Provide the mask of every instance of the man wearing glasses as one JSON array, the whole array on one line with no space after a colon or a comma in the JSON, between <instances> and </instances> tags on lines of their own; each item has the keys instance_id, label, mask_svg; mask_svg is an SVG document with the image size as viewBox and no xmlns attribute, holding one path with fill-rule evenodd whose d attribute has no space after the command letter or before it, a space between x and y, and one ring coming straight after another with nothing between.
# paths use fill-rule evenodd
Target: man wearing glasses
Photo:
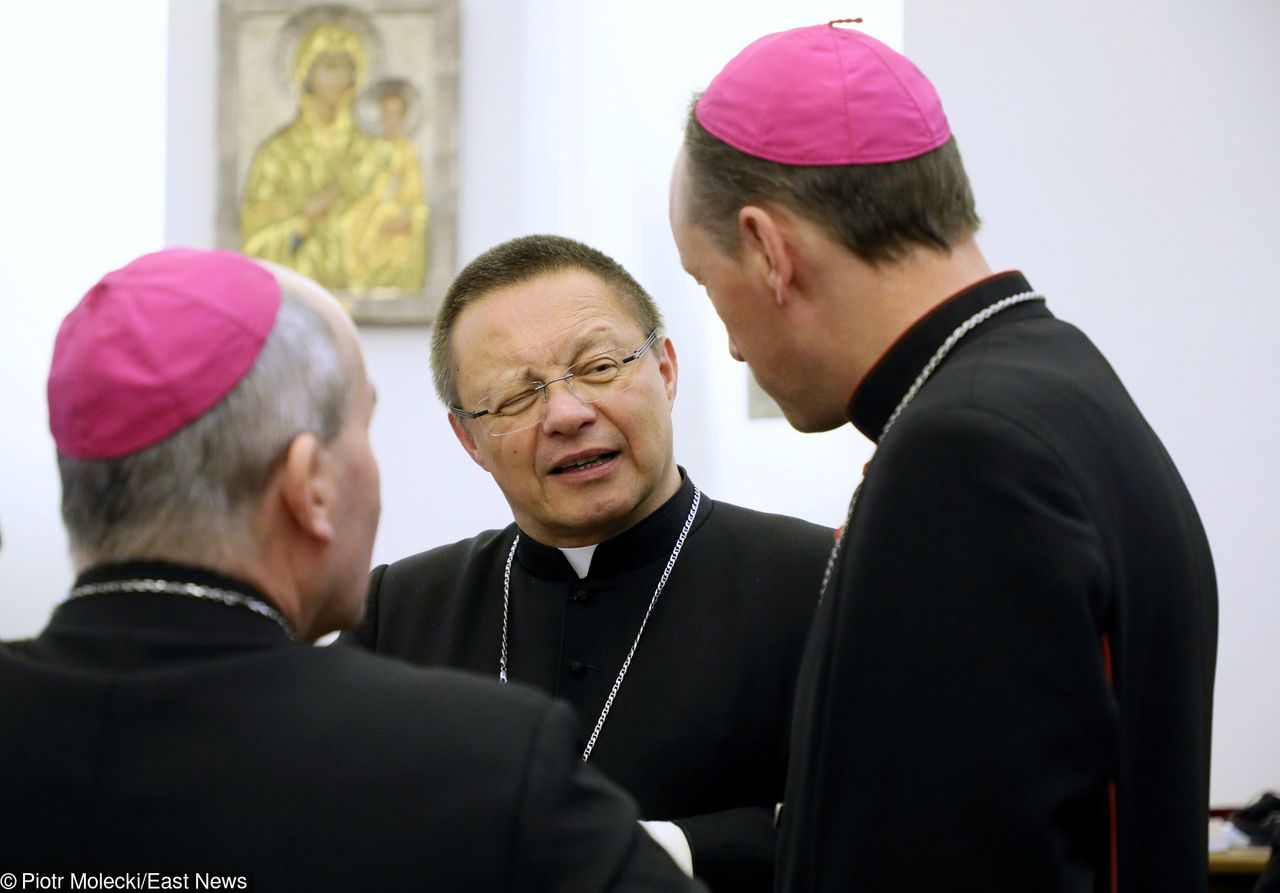
<instances>
[{"instance_id":1,"label":"man wearing glasses","mask_svg":"<svg viewBox=\"0 0 1280 893\"><path fill-rule=\"evenodd\" d=\"M457 438L472 459L492 475L511 507L516 523L373 570L365 624L350 637L365 648L420 663L452 666L535 685L574 704L587 733L583 757L636 796L650 831L689 869L717 890L771 890L775 804L782 800L792 689L832 534L827 528L717 502L702 494L673 457L671 410L677 390L677 358L654 302L620 264L588 246L557 236L529 236L498 245L471 262L452 284L437 320L432 359L435 384Z\"/></svg>"}]
</instances>

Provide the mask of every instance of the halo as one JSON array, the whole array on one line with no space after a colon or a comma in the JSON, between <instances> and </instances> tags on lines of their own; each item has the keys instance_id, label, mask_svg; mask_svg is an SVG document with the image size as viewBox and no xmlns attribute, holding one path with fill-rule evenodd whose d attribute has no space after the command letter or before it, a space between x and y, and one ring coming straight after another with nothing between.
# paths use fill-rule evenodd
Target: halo
<instances>
[{"instance_id":1,"label":"halo","mask_svg":"<svg viewBox=\"0 0 1280 893\"><path fill-rule=\"evenodd\" d=\"M364 48L366 60L364 82L369 83L379 78L384 54L380 33L367 14L350 7L336 4L309 7L292 15L281 28L277 36L274 57L274 73L278 88L286 95L294 96L295 88L292 75L295 59L304 39L320 25L332 22L351 30L358 36Z\"/></svg>"},{"instance_id":2,"label":"halo","mask_svg":"<svg viewBox=\"0 0 1280 893\"><path fill-rule=\"evenodd\" d=\"M379 104L384 97L390 95L398 95L405 101L406 111L403 129L406 136L414 134L421 123L422 105L420 93L414 85L406 79L398 77L382 78L373 83L361 93L355 104L353 109L357 122L366 133L376 136L381 135Z\"/></svg>"}]
</instances>

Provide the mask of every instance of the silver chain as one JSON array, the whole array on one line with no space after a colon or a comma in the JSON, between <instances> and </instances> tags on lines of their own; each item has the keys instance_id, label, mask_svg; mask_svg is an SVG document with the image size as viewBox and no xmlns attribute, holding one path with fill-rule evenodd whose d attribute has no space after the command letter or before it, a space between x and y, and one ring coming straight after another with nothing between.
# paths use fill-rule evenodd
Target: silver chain
<instances>
[{"instance_id":1,"label":"silver chain","mask_svg":"<svg viewBox=\"0 0 1280 893\"><path fill-rule=\"evenodd\" d=\"M1042 295L1029 291L1005 298L990 305L970 317L953 330L925 365L897 405L884 425L876 442L876 449L907 406L915 397L943 360L960 340L975 328L1009 307L1035 300L1045 300ZM818 599L820 603L824 598L842 545L852 520L862 486L860 481L852 495L844 522L832 547L825 567ZM874 460L875 450L870 458Z\"/></svg>"},{"instance_id":2,"label":"silver chain","mask_svg":"<svg viewBox=\"0 0 1280 893\"><path fill-rule=\"evenodd\" d=\"M508 683L508 658L507 654L509 615L510 574L512 563L520 538L518 531L507 557L504 572L504 590L499 681L503 683Z\"/></svg>"},{"instance_id":3,"label":"silver chain","mask_svg":"<svg viewBox=\"0 0 1280 893\"><path fill-rule=\"evenodd\" d=\"M72 588L68 594L68 600L100 595L122 593L138 593L176 595L212 601L228 606L246 608L273 621L283 629L291 640L297 641L297 636L290 622L275 608L258 599L230 590L191 583L185 583L156 579L135 579L82 585Z\"/></svg>"},{"instance_id":4,"label":"silver chain","mask_svg":"<svg viewBox=\"0 0 1280 893\"><path fill-rule=\"evenodd\" d=\"M634 656L648 621L680 553L697 513L700 502L700 490L695 486L691 509L652 597L630 650L623 663L583 752L581 759L585 763L591 754ZM519 540L518 532L507 557L504 575L503 619L499 678L502 683L507 682L507 647L510 589L510 570Z\"/></svg>"}]
</instances>

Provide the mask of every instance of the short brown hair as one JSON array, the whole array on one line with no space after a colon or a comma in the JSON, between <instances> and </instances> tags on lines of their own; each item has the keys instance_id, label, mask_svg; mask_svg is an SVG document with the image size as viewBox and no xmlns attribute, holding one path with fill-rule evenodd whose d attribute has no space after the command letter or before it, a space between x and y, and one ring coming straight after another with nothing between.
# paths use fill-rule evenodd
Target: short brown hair
<instances>
[{"instance_id":1,"label":"short brown hair","mask_svg":"<svg viewBox=\"0 0 1280 893\"><path fill-rule=\"evenodd\" d=\"M457 363L453 353L452 330L461 311L469 304L496 290L528 281L540 275L574 269L581 270L599 277L646 333L664 328L662 316L652 298L620 264L602 252L575 240L555 235L529 235L502 243L477 256L456 277L447 292L435 321L431 360L434 384L439 398L449 406L458 406Z\"/></svg>"},{"instance_id":2,"label":"short brown hair","mask_svg":"<svg viewBox=\"0 0 1280 893\"><path fill-rule=\"evenodd\" d=\"M784 165L747 155L707 132L694 113L700 94L691 103L685 129L684 143L692 217L730 257L738 255L737 211L749 204L777 204L800 214L823 226L830 235L862 259L873 264L898 258L914 243L949 251L955 242L977 230L980 223L954 136L938 148L915 158L882 164L819 166Z\"/></svg>"}]
</instances>

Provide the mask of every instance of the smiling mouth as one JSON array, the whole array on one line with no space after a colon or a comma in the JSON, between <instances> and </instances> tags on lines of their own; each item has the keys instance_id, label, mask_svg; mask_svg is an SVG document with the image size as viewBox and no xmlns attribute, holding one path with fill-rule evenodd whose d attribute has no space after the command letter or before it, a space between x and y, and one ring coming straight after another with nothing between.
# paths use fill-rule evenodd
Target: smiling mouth
<instances>
[{"instance_id":1,"label":"smiling mouth","mask_svg":"<svg viewBox=\"0 0 1280 893\"><path fill-rule=\"evenodd\" d=\"M558 466L552 469L551 474L559 474L591 468L605 463L618 455L618 451L611 451L594 456L586 457L576 461Z\"/></svg>"}]
</instances>

